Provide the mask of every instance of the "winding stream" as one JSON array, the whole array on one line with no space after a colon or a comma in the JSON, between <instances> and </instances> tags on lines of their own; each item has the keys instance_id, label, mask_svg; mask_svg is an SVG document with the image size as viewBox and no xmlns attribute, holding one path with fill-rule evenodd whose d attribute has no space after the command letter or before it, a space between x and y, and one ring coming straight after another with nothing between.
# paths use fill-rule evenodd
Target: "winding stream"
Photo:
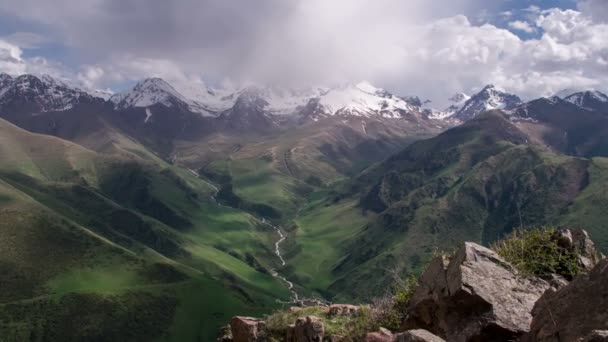
<instances>
[{"instance_id":1,"label":"winding stream","mask_svg":"<svg viewBox=\"0 0 608 342\"><path fill-rule=\"evenodd\" d=\"M266 224L273 228L278 234L279 238L275 243L275 253L281 262L281 266L285 266L286 262L283 257L281 253L280 245L288 238L282 231L279 227L273 225L268 222L262 217L261 221ZM291 302L296 303L300 301L298 294L294 288L294 284L276 271L275 269L269 270L273 276L281 280L286 283L288 288L292 295L292 299Z\"/></svg>"}]
</instances>

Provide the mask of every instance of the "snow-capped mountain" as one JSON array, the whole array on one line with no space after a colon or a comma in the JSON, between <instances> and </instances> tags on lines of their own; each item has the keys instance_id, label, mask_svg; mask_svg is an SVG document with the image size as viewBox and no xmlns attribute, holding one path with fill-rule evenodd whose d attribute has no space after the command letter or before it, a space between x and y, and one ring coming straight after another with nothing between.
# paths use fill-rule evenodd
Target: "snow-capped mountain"
<instances>
[{"instance_id":1,"label":"snow-capped mountain","mask_svg":"<svg viewBox=\"0 0 608 342\"><path fill-rule=\"evenodd\" d=\"M28 107L28 111L34 113L39 113L55 111L64 111L72 108L78 104L84 102L98 102L103 100L92 95L82 90L69 85L48 75L43 75L39 77L32 75L24 75L14 78L6 74L0 74L0 106L5 107L22 104Z\"/></svg>"},{"instance_id":2,"label":"snow-capped mountain","mask_svg":"<svg viewBox=\"0 0 608 342\"><path fill-rule=\"evenodd\" d=\"M208 111L199 104L192 100L186 98L167 82L160 78L149 78L139 82L131 89L121 93L114 94L109 100L114 103L116 109L121 110L132 108L143 108L152 106L158 104L168 107L174 107L198 113L206 116L211 115Z\"/></svg>"},{"instance_id":3,"label":"snow-capped mountain","mask_svg":"<svg viewBox=\"0 0 608 342\"><path fill-rule=\"evenodd\" d=\"M495 109L510 110L523 103L521 99L516 95L510 94L503 91L492 85L487 85L478 93L465 100L466 96L459 96L454 100L459 101L464 101L459 109L453 112L453 115L449 116L462 121L466 121L486 111ZM458 108L461 103L457 103L454 108Z\"/></svg>"},{"instance_id":4,"label":"snow-capped mountain","mask_svg":"<svg viewBox=\"0 0 608 342\"><path fill-rule=\"evenodd\" d=\"M409 113L419 112L419 108L409 103L404 99L394 95L385 90L375 87L368 82L361 82L357 84L349 84L341 87L328 89L319 96L319 105L323 108L326 115L349 115L371 117L399 118Z\"/></svg>"},{"instance_id":5,"label":"snow-capped mountain","mask_svg":"<svg viewBox=\"0 0 608 342\"><path fill-rule=\"evenodd\" d=\"M178 86L181 92L160 78L152 78L144 80L128 91L114 95L110 99L115 105L117 109L124 109L134 107L147 107L157 104L161 104L167 107L175 106L188 109L206 116L234 116L237 112L242 118L242 113L250 111L263 112L268 115L286 115L302 113L312 101L316 104L316 116L348 115L372 117L398 118L408 113L420 112L419 108L402 98L395 96L384 90L373 86L367 82L363 82L332 88L312 88L301 90L296 90L274 87L249 86L229 92L223 89L218 89L200 88L184 84Z\"/></svg>"},{"instance_id":6,"label":"snow-capped mountain","mask_svg":"<svg viewBox=\"0 0 608 342\"><path fill-rule=\"evenodd\" d=\"M585 91L576 93L575 93L566 97L565 100L576 105L586 109L593 110L608 110L608 96L598 91Z\"/></svg>"},{"instance_id":7,"label":"snow-capped mountain","mask_svg":"<svg viewBox=\"0 0 608 342\"><path fill-rule=\"evenodd\" d=\"M443 110L430 109L429 118L434 119L441 120L445 120L449 119L457 113L471 97L463 93L457 93L448 99L449 103L451 103L449 107Z\"/></svg>"}]
</instances>

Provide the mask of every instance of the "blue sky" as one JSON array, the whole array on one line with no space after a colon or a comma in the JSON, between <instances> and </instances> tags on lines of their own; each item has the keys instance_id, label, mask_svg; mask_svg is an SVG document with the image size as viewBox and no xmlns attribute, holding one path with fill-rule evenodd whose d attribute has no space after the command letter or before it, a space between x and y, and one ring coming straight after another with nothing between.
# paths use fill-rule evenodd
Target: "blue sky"
<instances>
[{"instance_id":1,"label":"blue sky","mask_svg":"<svg viewBox=\"0 0 608 342\"><path fill-rule=\"evenodd\" d=\"M506 1L462 0L443 1L401 0L260 0L180 0L169 2L162 0L5 0L0 5L0 71L16 74L25 72L46 73L96 88L122 89L145 77L153 76L162 77L182 86L235 85L247 82L294 86L323 85L364 80L399 93L441 99L456 91L471 91L489 82L529 97L549 94L562 87L607 89L608 47L600 38L607 32L608 2L604 0L510 0Z\"/></svg>"}]
</instances>

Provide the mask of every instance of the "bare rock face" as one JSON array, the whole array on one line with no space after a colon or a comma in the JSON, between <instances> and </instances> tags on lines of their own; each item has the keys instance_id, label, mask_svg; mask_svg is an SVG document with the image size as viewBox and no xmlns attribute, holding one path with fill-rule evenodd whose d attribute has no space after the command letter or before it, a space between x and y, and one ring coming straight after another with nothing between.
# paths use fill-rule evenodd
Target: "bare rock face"
<instances>
[{"instance_id":1,"label":"bare rock face","mask_svg":"<svg viewBox=\"0 0 608 342\"><path fill-rule=\"evenodd\" d=\"M256 342L265 341L265 322L255 318L247 317L236 316L232 318L230 325L232 336L234 342Z\"/></svg>"},{"instance_id":2,"label":"bare rock face","mask_svg":"<svg viewBox=\"0 0 608 342\"><path fill-rule=\"evenodd\" d=\"M329 315L332 316L354 316L358 314L360 310L360 306L351 305L347 304L332 304L329 308Z\"/></svg>"},{"instance_id":3,"label":"bare rock face","mask_svg":"<svg viewBox=\"0 0 608 342\"><path fill-rule=\"evenodd\" d=\"M600 330L608 330L608 259L604 259L588 274L582 275L576 278L568 285L556 291L552 290L547 291L537 302L532 312L533 316L530 332L523 340L528 342L545 341L608 341L608 334Z\"/></svg>"},{"instance_id":4,"label":"bare rock face","mask_svg":"<svg viewBox=\"0 0 608 342\"><path fill-rule=\"evenodd\" d=\"M412 298L408 314L402 326L402 330L425 329L449 341L515 341L530 330L531 312L535 302L550 287L549 283L539 279L528 279L518 276L514 268L491 250L474 243L467 242L449 262L444 258L438 258L432 262L420 279L420 284Z\"/></svg>"},{"instance_id":5,"label":"bare rock face","mask_svg":"<svg viewBox=\"0 0 608 342\"><path fill-rule=\"evenodd\" d=\"M390 342L394 341L394 337L392 333L388 330L384 328L380 328L379 331L366 334L365 339L364 337L364 342Z\"/></svg>"},{"instance_id":6,"label":"bare rock face","mask_svg":"<svg viewBox=\"0 0 608 342\"><path fill-rule=\"evenodd\" d=\"M295 324L290 326L287 331L287 342L322 342L324 337L324 326L321 319L317 317L313 316L309 316L297 319Z\"/></svg>"},{"instance_id":7,"label":"bare rock face","mask_svg":"<svg viewBox=\"0 0 608 342\"><path fill-rule=\"evenodd\" d=\"M445 340L433 334L426 330L420 329L413 330L409 330L405 332L395 335L394 342L445 342Z\"/></svg>"}]
</instances>

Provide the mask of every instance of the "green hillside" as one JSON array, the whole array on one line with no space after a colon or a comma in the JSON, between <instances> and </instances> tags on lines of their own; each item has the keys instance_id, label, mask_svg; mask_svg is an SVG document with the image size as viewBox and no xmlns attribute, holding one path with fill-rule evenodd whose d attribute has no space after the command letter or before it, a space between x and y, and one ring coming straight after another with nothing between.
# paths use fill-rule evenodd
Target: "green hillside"
<instances>
[{"instance_id":1,"label":"green hillside","mask_svg":"<svg viewBox=\"0 0 608 342\"><path fill-rule=\"evenodd\" d=\"M278 305L277 299L285 300L290 296L283 283L268 273L278 262L273 253L274 231L247 213L218 205L208 196L213 187L186 171L133 157L102 155L57 138L29 133L0 120L0 233L3 246L0 250L3 288L0 306L0 333L6 341L92 339L126 339L148 340L162 336L167 340L210 340L219 325L237 313L261 314Z\"/></svg>"},{"instance_id":2,"label":"green hillside","mask_svg":"<svg viewBox=\"0 0 608 342\"><path fill-rule=\"evenodd\" d=\"M576 224L588 230L595 241L605 241L605 230L600 224L606 220L605 201L598 201L605 178L605 161L601 159L590 160L559 155L540 147L526 144L526 136L500 113L490 113L431 139L415 143L378 165L367 170L351 182L340 185L334 193L304 210L297 221L296 244L289 262L295 279L329 298L339 300L363 300L382 293L395 277L417 272L436 250L448 250L461 241L476 241L487 245L508 233L515 227L560 223ZM596 216L592 221L587 216Z\"/></svg>"}]
</instances>

